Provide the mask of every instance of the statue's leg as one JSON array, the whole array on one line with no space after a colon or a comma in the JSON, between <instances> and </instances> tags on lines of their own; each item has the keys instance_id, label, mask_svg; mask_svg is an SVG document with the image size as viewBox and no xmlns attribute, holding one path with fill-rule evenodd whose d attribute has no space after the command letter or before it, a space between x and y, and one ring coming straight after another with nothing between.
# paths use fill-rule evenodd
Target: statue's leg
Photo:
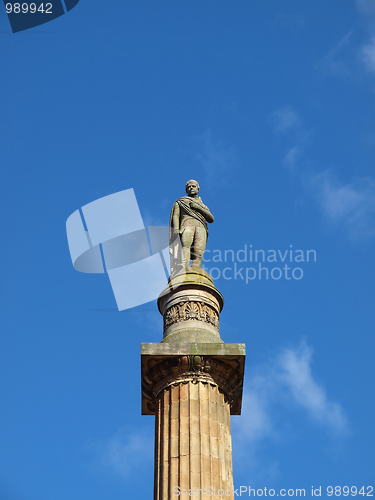
<instances>
[{"instance_id":1,"label":"statue's leg","mask_svg":"<svg viewBox=\"0 0 375 500\"><path fill-rule=\"evenodd\" d=\"M174 239L170 241L169 249L171 274L177 273L181 271L184 267L182 260L182 246L181 239L180 235L176 235Z\"/></svg>"},{"instance_id":2,"label":"statue's leg","mask_svg":"<svg viewBox=\"0 0 375 500\"><path fill-rule=\"evenodd\" d=\"M187 269L188 269L190 265L191 251L191 247L193 242L194 236L194 227L186 226L181 236L182 248L182 262L186 270Z\"/></svg>"},{"instance_id":3,"label":"statue's leg","mask_svg":"<svg viewBox=\"0 0 375 500\"><path fill-rule=\"evenodd\" d=\"M196 227L194 242L193 244L192 257L192 267L197 268L201 268L202 260L204 251L206 246L207 238L207 233L204 227L200 227Z\"/></svg>"}]
</instances>

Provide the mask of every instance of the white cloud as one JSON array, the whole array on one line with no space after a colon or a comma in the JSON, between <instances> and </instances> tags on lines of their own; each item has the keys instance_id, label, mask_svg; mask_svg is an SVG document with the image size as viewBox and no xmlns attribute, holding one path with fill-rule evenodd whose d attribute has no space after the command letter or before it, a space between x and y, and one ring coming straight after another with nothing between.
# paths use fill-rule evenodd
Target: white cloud
<instances>
[{"instance_id":1,"label":"white cloud","mask_svg":"<svg viewBox=\"0 0 375 500\"><path fill-rule=\"evenodd\" d=\"M371 73L375 72L375 4L374 0L356 0L356 4L360 12L364 15L363 19L365 20L368 25L368 29L372 35L370 38L369 42L362 46L359 51L360 60L361 60L366 70Z\"/></svg>"},{"instance_id":2,"label":"white cloud","mask_svg":"<svg viewBox=\"0 0 375 500\"><path fill-rule=\"evenodd\" d=\"M369 43L363 46L361 50L361 58L368 72L375 72L375 36L372 36L372 37Z\"/></svg>"},{"instance_id":3,"label":"white cloud","mask_svg":"<svg viewBox=\"0 0 375 500\"><path fill-rule=\"evenodd\" d=\"M338 76L346 76L350 73L349 64L345 61L344 56L346 56L345 51L349 46L352 32L350 30L340 41L316 64L315 69L327 74Z\"/></svg>"},{"instance_id":4,"label":"white cloud","mask_svg":"<svg viewBox=\"0 0 375 500\"><path fill-rule=\"evenodd\" d=\"M257 375L251 379L250 383L243 394L242 405L242 419L235 419L235 428L245 440L253 442L274 434L274 429L268 414L269 396L269 381L267 377L261 375Z\"/></svg>"},{"instance_id":5,"label":"white cloud","mask_svg":"<svg viewBox=\"0 0 375 500\"><path fill-rule=\"evenodd\" d=\"M370 178L363 178L354 180L348 184L341 183L330 171L323 171L318 173L309 173L305 175L304 180L305 187L313 194L318 205L322 212L329 221L343 223L348 227L349 232L352 237L356 238L375 235L375 182Z\"/></svg>"},{"instance_id":6,"label":"white cloud","mask_svg":"<svg viewBox=\"0 0 375 500\"><path fill-rule=\"evenodd\" d=\"M277 109L271 116L272 124L275 131L276 132L285 134L286 133L294 132L301 127L301 120L298 113L293 107L289 106L284 106Z\"/></svg>"},{"instance_id":7,"label":"white cloud","mask_svg":"<svg viewBox=\"0 0 375 500\"><path fill-rule=\"evenodd\" d=\"M123 427L115 433L115 435L107 440L103 440L93 444L91 448L94 448L97 459L96 469L107 471L126 478L130 476L135 470L143 468L146 462L152 467L153 453L153 442L154 436L151 428L145 428L136 430L129 427Z\"/></svg>"},{"instance_id":8,"label":"white cloud","mask_svg":"<svg viewBox=\"0 0 375 500\"><path fill-rule=\"evenodd\" d=\"M286 136L291 143L291 144L283 160L285 166L286 166L292 171L298 166L298 162L302 156L311 136L311 132L307 130L299 113L291 106L283 106L274 111L270 116L271 125L275 133L278 135Z\"/></svg>"},{"instance_id":9,"label":"white cloud","mask_svg":"<svg viewBox=\"0 0 375 500\"><path fill-rule=\"evenodd\" d=\"M255 373L246 384L243 399L242 418L233 420L233 438L238 448L250 442L254 444L268 438L278 438L280 430L283 426L280 422L276 423L277 405L283 405L283 415L287 415L284 410L303 409L311 421L326 428L334 436L344 436L348 430L348 421L340 404L329 399L324 388L315 378L311 370L312 350L304 341L299 346L282 350L276 357L270 359L268 363L255 369Z\"/></svg>"},{"instance_id":10,"label":"white cloud","mask_svg":"<svg viewBox=\"0 0 375 500\"><path fill-rule=\"evenodd\" d=\"M268 449L265 445L270 441L281 444L285 446L289 443L291 428L296 429L296 420L301 418L317 428L321 427L335 439L331 445L337 446L348 433L348 421L344 411L340 404L328 398L324 386L317 380L312 371L312 349L302 341L297 347L284 349L266 363L253 369L253 375L247 375L243 397L241 417L235 417L231 419L233 447L236 451L235 458L237 468L246 467L247 473L265 481L272 481L281 474L279 463L271 460L269 455L262 452Z\"/></svg>"},{"instance_id":11,"label":"white cloud","mask_svg":"<svg viewBox=\"0 0 375 500\"><path fill-rule=\"evenodd\" d=\"M312 133L306 129L300 116L296 110L289 106L284 106L271 114L271 122L276 133L282 132L291 143L283 159L283 163L301 184L308 196L312 198L327 221L345 226L348 230L350 237L356 239L366 237L371 237L375 235L375 180L369 177L352 179L350 183L343 183L336 177L332 171L312 169L310 163L303 158ZM374 71L375 69L375 36L374 38Z\"/></svg>"},{"instance_id":12,"label":"white cloud","mask_svg":"<svg viewBox=\"0 0 375 500\"><path fill-rule=\"evenodd\" d=\"M336 402L331 401L327 398L325 390L314 378L311 371L311 366L312 349L303 342L298 349L285 349L280 355L277 363L280 376L280 380L292 397L295 403L305 409L310 417L330 430L337 434L345 433L348 429L348 422L343 410L340 405Z\"/></svg>"},{"instance_id":13,"label":"white cloud","mask_svg":"<svg viewBox=\"0 0 375 500\"><path fill-rule=\"evenodd\" d=\"M297 165L298 160L300 159L303 153L303 148L300 146L294 146L289 149L284 158L284 163L290 170L294 170Z\"/></svg>"},{"instance_id":14,"label":"white cloud","mask_svg":"<svg viewBox=\"0 0 375 500\"><path fill-rule=\"evenodd\" d=\"M357 8L358 6L359 10L366 14L374 14L375 16L375 4L374 0L356 0Z\"/></svg>"}]
</instances>

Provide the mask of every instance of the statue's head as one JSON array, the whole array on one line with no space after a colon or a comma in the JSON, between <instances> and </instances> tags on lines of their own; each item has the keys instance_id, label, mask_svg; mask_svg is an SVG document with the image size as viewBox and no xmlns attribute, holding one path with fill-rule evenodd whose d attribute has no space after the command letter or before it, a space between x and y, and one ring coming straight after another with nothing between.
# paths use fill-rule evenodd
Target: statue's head
<instances>
[{"instance_id":1,"label":"statue's head","mask_svg":"<svg viewBox=\"0 0 375 500\"><path fill-rule=\"evenodd\" d=\"M193 196L198 194L200 189L198 182L195 180L189 180L186 184L185 190L186 188L186 192L189 196Z\"/></svg>"}]
</instances>

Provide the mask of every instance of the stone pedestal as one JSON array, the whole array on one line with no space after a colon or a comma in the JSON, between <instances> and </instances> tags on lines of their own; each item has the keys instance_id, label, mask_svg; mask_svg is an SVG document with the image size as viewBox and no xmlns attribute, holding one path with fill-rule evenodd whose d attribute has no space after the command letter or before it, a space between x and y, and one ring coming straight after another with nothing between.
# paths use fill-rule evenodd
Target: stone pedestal
<instances>
[{"instance_id":1,"label":"stone pedestal","mask_svg":"<svg viewBox=\"0 0 375 500\"><path fill-rule=\"evenodd\" d=\"M245 344L226 344L221 340L219 332L219 315L223 306L223 299L219 291L214 287L211 277L205 271L197 270L175 277L158 299L158 307L164 318L164 337L162 343L142 344L141 356L142 374L142 414L155 414L155 479L154 500L171 500L181 495L189 496L189 490L193 490L197 498L206 498L210 492L212 498L224 498L233 499L233 480L230 423L230 414L240 414L244 371ZM221 491L232 493L224 496Z\"/></svg>"},{"instance_id":2,"label":"stone pedestal","mask_svg":"<svg viewBox=\"0 0 375 500\"><path fill-rule=\"evenodd\" d=\"M183 342L214 343L221 342L219 330L219 316L224 304L223 296L215 287L209 273L200 270L190 270L185 273L179 274L169 281L168 287L160 294L158 301L158 308L164 319L163 342L179 343Z\"/></svg>"}]
</instances>

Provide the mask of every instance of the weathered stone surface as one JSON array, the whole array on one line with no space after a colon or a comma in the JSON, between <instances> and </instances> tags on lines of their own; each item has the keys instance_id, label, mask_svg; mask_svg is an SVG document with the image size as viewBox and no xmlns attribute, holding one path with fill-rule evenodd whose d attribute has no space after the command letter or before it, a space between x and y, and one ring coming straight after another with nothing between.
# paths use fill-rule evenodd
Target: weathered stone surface
<instances>
[{"instance_id":1,"label":"weathered stone surface","mask_svg":"<svg viewBox=\"0 0 375 500\"><path fill-rule=\"evenodd\" d=\"M207 240L208 234L207 222L212 223L214 218L207 206L203 204L202 200L198 195L200 189L198 182L194 180L189 180L186 185L186 191L187 195L178 199L174 204L172 208L170 220L170 258L171 272L174 273L184 269L190 269L190 260L192 268L201 268L202 259Z\"/></svg>"},{"instance_id":2,"label":"weathered stone surface","mask_svg":"<svg viewBox=\"0 0 375 500\"><path fill-rule=\"evenodd\" d=\"M142 414L155 414L157 408L156 403L159 393L167 386L198 379L213 386L217 386L224 395L229 406L231 414L240 414L241 409L245 356L245 344L239 344L212 343L200 344L144 343L141 347L142 395ZM194 404L195 397L191 397L191 404ZM180 403L184 401L184 396Z\"/></svg>"},{"instance_id":3,"label":"weathered stone surface","mask_svg":"<svg viewBox=\"0 0 375 500\"><path fill-rule=\"evenodd\" d=\"M172 344L168 343L141 343L141 356L166 356L203 355L212 356L216 355L219 356L245 356L246 352L246 347L244 343L176 343Z\"/></svg>"},{"instance_id":4,"label":"weathered stone surface","mask_svg":"<svg viewBox=\"0 0 375 500\"><path fill-rule=\"evenodd\" d=\"M204 380L198 379L168 386L159 393L157 404L156 434L155 493L154 500L171 500L176 487L183 489L204 490L208 487L233 491L232 455L230 430L229 407L224 395L217 385L210 385ZM187 402L187 414L183 415L180 411L174 412L173 408L182 409L181 402ZM225 498L233 499L233 495Z\"/></svg>"},{"instance_id":5,"label":"weathered stone surface","mask_svg":"<svg viewBox=\"0 0 375 500\"><path fill-rule=\"evenodd\" d=\"M219 330L219 317L224 301L221 294L214 285L211 276L206 272L200 269L195 269L180 273L171 278L166 289L160 295L158 299L158 307L164 321L163 342L221 342Z\"/></svg>"}]
</instances>

